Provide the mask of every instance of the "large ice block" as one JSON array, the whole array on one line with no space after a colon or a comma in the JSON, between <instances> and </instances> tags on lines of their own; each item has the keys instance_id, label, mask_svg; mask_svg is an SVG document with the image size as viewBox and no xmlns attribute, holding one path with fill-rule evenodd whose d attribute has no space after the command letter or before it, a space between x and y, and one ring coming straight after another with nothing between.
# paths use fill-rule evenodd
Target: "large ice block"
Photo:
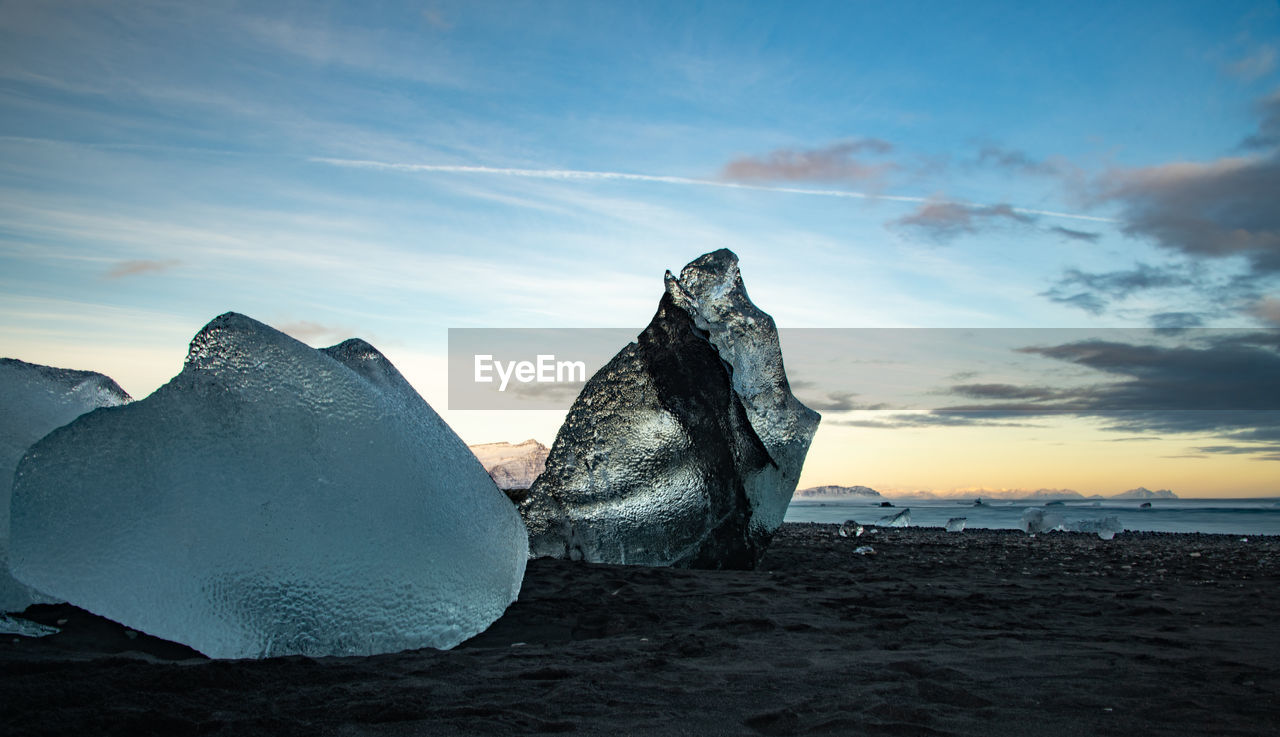
<instances>
[{"instance_id":1,"label":"large ice block","mask_svg":"<svg viewBox=\"0 0 1280 737\"><path fill-rule=\"evenodd\" d=\"M520 509L529 526L531 554L612 563L710 568L751 568L758 561L783 517L820 416L790 396L773 321L748 300L732 252L721 250L693 261L677 278L668 272L657 312L646 330L593 376L577 398L557 436L543 474L536 479Z\"/></svg>"},{"instance_id":2,"label":"large ice block","mask_svg":"<svg viewBox=\"0 0 1280 737\"><path fill-rule=\"evenodd\" d=\"M96 408L119 405L130 401L130 396L111 379L95 372L64 369L29 363L3 357L0 361L0 612L23 610L32 603L47 603L53 601L10 576L8 561L9 541L10 495L15 467L28 448L51 431Z\"/></svg>"},{"instance_id":3,"label":"large ice block","mask_svg":"<svg viewBox=\"0 0 1280 737\"><path fill-rule=\"evenodd\" d=\"M183 372L143 401L87 414L35 444L19 465L13 493L13 565L16 576L50 594L141 631L188 645L214 657L368 654L429 646L447 649L486 628L517 597L527 556L527 537L519 515L459 438L376 349L357 339L318 351L250 318L230 312L215 319L194 338Z\"/></svg>"},{"instance_id":4,"label":"large ice block","mask_svg":"<svg viewBox=\"0 0 1280 737\"><path fill-rule=\"evenodd\" d=\"M791 392L784 366L778 334L773 318L750 301L742 279L736 254L725 248L702 256L685 266L677 279L668 274L668 289L677 304L689 312L723 359L730 365L733 388L743 402L749 420L778 469L777 482L752 486L753 524L769 534L780 525L797 484L810 443L820 421L820 415L800 402Z\"/></svg>"}]
</instances>

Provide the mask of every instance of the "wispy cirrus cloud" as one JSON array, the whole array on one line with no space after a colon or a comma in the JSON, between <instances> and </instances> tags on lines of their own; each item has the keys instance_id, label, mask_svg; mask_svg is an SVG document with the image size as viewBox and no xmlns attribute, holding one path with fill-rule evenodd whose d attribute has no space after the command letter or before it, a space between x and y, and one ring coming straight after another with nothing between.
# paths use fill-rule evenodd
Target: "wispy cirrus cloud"
<instances>
[{"instance_id":1,"label":"wispy cirrus cloud","mask_svg":"<svg viewBox=\"0 0 1280 737\"><path fill-rule=\"evenodd\" d=\"M948 201L927 197L864 192L839 189L821 189L746 183L714 179L588 170L519 168L470 165L445 165L346 159L327 157L310 157L311 162L341 167L416 173L479 175L566 181L623 181L754 190L813 196L910 203L932 205L948 205L964 208L992 208L1002 211L1007 209L1014 219L1025 216L1041 216L1104 223L1113 222L1113 218L1091 215L1011 206L1006 204L988 205Z\"/></svg>"},{"instance_id":2,"label":"wispy cirrus cloud","mask_svg":"<svg viewBox=\"0 0 1280 737\"><path fill-rule=\"evenodd\" d=\"M1022 151L992 144L981 146L975 162L981 166L990 166L1018 173L1045 176L1058 176L1067 172L1070 167L1062 160L1037 159Z\"/></svg>"},{"instance_id":3,"label":"wispy cirrus cloud","mask_svg":"<svg viewBox=\"0 0 1280 737\"><path fill-rule=\"evenodd\" d=\"M174 259L166 260L130 260L122 261L113 267L105 274L105 278L115 279L151 273L158 273L168 271L180 265L181 261Z\"/></svg>"},{"instance_id":4,"label":"wispy cirrus cloud","mask_svg":"<svg viewBox=\"0 0 1280 737\"><path fill-rule=\"evenodd\" d=\"M1059 226L1051 226L1047 230L1052 233L1062 236L1071 240L1082 241L1092 243L1097 242L1100 238L1102 234L1095 232L1089 232L1066 228Z\"/></svg>"},{"instance_id":5,"label":"wispy cirrus cloud","mask_svg":"<svg viewBox=\"0 0 1280 737\"><path fill-rule=\"evenodd\" d=\"M1270 74L1276 69L1277 61L1277 48L1271 44L1261 44L1250 53L1232 62L1225 65L1225 71L1232 76L1246 80L1254 80Z\"/></svg>"},{"instance_id":6,"label":"wispy cirrus cloud","mask_svg":"<svg viewBox=\"0 0 1280 737\"><path fill-rule=\"evenodd\" d=\"M721 179L737 182L794 182L799 181L822 182L880 183L886 175L898 166L892 162L869 163L858 155L884 155L894 148L889 142L871 137L838 142L824 147L812 149L779 148L762 156L742 156L731 161L722 168Z\"/></svg>"},{"instance_id":7,"label":"wispy cirrus cloud","mask_svg":"<svg viewBox=\"0 0 1280 737\"><path fill-rule=\"evenodd\" d=\"M888 225L914 230L936 241L948 241L962 234L972 234L983 228L1002 223L1031 224L1035 219L1026 211L1017 209L1008 204L984 205L970 205L944 201L933 201L925 203L912 213L892 221Z\"/></svg>"}]
</instances>

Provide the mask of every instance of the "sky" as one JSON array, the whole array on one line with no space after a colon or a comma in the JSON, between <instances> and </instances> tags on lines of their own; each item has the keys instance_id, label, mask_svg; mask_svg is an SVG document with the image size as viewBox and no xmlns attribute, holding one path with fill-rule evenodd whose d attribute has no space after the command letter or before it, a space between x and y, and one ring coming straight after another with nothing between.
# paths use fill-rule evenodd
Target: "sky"
<instances>
[{"instance_id":1,"label":"sky","mask_svg":"<svg viewBox=\"0 0 1280 737\"><path fill-rule=\"evenodd\" d=\"M719 247L735 251L751 298L779 323L797 394L825 415L800 482L960 494L978 490L1064 488L1107 495L1144 485L1190 496L1280 496L1280 5L1274 2L949 3L447 2L0 2L0 356L106 373L139 399L179 372L191 337L214 316L234 309L319 347L357 335L379 347L468 443L554 439L564 411L484 411L447 408L446 351L448 328L643 328L656 308L664 273ZM1007 346L1001 356L1030 356L1095 377L1069 393L1032 378L953 372L937 377L948 401L908 412L865 409L862 387L808 371L802 344L788 351L787 329L1094 329L1098 337Z\"/></svg>"}]
</instances>

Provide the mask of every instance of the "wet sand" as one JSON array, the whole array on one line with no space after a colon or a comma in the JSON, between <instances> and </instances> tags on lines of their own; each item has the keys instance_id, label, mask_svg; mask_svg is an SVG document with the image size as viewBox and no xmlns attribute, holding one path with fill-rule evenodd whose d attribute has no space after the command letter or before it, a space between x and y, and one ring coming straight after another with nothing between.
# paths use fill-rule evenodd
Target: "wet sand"
<instances>
[{"instance_id":1,"label":"wet sand","mask_svg":"<svg viewBox=\"0 0 1280 737\"><path fill-rule=\"evenodd\" d=\"M0 721L4 734L237 735L517 735L541 733L628 735L848 734L853 735L1275 735L1280 725L1280 538L1124 532L1109 542L1087 534L886 529L858 538L839 538L833 525L787 524L756 572L694 571L611 566L547 560L531 561L520 599L488 631L452 651L423 650L365 658L282 658L263 661L212 661L65 606L32 608L28 616L51 625L65 619L63 633L42 639L8 638L0 645ZM854 553L861 544L875 547L873 556Z\"/></svg>"}]
</instances>

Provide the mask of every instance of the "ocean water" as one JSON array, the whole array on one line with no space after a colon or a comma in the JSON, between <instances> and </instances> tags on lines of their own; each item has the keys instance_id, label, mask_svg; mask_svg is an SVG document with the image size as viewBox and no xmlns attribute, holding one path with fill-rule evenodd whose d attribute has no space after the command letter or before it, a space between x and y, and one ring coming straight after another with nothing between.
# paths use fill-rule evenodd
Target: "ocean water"
<instances>
[{"instance_id":1,"label":"ocean water","mask_svg":"<svg viewBox=\"0 0 1280 737\"><path fill-rule=\"evenodd\" d=\"M976 507L973 500L891 500L894 508L880 508L880 500L795 500L790 504L785 517L786 522L839 523L851 518L864 525L875 524L882 517L893 515L905 509L911 509L911 526L943 527L949 518L966 517L966 528L1003 529L1019 529L1024 511L1029 508L1041 508L1058 513L1066 523L1115 516L1124 529L1133 531L1192 532L1249 535L1280 535L1280 498L1251 498L1247 499L1197 499L1151 500L1151 508L1142 508L1142 500L1075 500L1046 507L1043 501L990 500Z\"/></svg>"}]
</instances>

